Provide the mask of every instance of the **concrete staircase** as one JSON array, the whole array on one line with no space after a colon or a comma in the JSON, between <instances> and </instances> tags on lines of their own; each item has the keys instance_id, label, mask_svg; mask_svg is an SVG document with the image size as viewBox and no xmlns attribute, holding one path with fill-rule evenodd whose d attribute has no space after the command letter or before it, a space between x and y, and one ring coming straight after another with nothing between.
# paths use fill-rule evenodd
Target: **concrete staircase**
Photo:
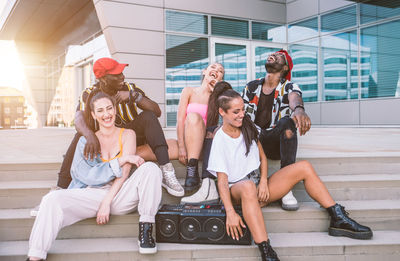
<instances>
[{"instance_id":1,"label":"concrete staircase","mask_svg":"<svg viewBox=\"0 0 400 261\"><path fill-rule=\"evenodd\" d=\"M400 129L379 129L347 128L339 129L315 128L305 137L299 139L299 160L306 159L311 162L330 191L335 200L345 206L351 217L362 223L371 227L374 231L374 239L365 241L345 238L329 237L327 231L329 219L327 213L308 197L302 184L296 185L294 192L302 204L297 212L284 212L277 203L262 209L272 244L282 260L341 260L368 260L400 260ZM0 260L24 260L26 256L30 231L34 221L30 214L30 209L39 203L41 198L56 183L58 170L64 153L73 135L73 130L42 129L36 130L0 131L0 155L7 155L0 158ZM97 226L94 219L87 219L65 228L61 231L48 256L48 260L260 260L258 251L255 245L247 246L206 245L190 244L158 244L158 254L151 256L139 255L136 241L138 233L138 216L136 212L123 216L112 216L110 222L105 226ZM173 198L163 191L163 203L177 203L180 199ZM178 176L183 183L185 169L174 162ZM279 168L278 162L269 160L269 173ZM376 132L381 133L382 140L376 140ZM379 145L366 144L373 140Z\"/></svg>"}]
</instances>

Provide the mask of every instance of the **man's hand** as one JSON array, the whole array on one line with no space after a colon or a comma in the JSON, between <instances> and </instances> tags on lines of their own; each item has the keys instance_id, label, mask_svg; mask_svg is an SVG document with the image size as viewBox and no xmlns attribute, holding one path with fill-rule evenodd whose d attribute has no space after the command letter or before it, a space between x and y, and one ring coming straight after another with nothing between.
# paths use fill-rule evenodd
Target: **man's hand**
<instances>
[{"instance_id":1,"label":"man's hand","mask_svg":"<svg viewBox=\"0 0 400 261\"><path fill-rule=\"evenodd\" d=\"M97 224L102 225L104 225L108 223L110 214L110 204L102 202L100 205L99 209L97 213L97 217L96 220Z\"/></svg>"},{"instance_id":2,"label":"man's hand","mask_svg":"<svg viewBox=\"0 0 400 261\"><path fill-rule=\"evenodd\" d=\"M114 96L116 100L117 103L120 103L128 101L129 99L130 92L128 91L118 91L116 95Z\"/></svg>"},{"instance_id":3,"label":"man's hand","mask_svg":"<svg viewBox=\"0 0 400 261\"><path fill-rule=\"evenodd\" d=\"M293 117L292 118L296 125L296 128L299 130L300 136L304 135L306 132L310 130L311 126L311 121L307 114L305 112L303 108L299 107L296 107L294 111L291 117Z\"/></svg>"},{"instance_id":4,"label":"man's hand","mask_svg":"<svg viewBox=\"0 0 400 261\"><path fill-rule=\"evenodd\" d=\"M84 156L86 160L89 159L93 159L97 157L97 156L100 152L100 145L99 141L97 137L94 133L92 133L86 137L86 144L84 150Z\"/></svg>"}]
</instances>

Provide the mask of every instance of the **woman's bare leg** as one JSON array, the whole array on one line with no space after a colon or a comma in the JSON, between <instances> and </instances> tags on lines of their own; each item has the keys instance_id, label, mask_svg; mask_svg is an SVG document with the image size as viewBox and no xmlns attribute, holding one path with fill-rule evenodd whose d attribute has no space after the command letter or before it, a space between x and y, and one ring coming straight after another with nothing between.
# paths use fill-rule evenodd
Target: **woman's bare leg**
<instances>
[{"instance_id":1,"label":"woman's bare leg","mask_svg":"<svg viewBox=\"0 0 400 261\"><path fill-rule=\"evenodd\" d=\"M305 188L308 194L323 207L326 208L333 206L335 202L332 198L323 182L319 178L311 164L307 161L302 161L292 164L281 169L272 175L268 180L268 185L270 196L267 203L269 203L278 200L288 193L288 191L292 189L298 182L303 180Z\"/></svg>"},{"instance_id":2,"label":"woman's bare leg","mask_svg":"<svg viewBox=\"0 0 400 261\"><path fill-rule=\"evenodd\" d=\"M242 181L237 183L230 188L232 197L236 201L241 202L243 214L245 220L247 224L254 239L254 243L260 243L268 240L268 237L261 208L258 202L256 186L252 181Z\"/></svg>"},{"instance_id":3,"label":"woman's bare leg","mask_svg":"<svg viewBox=\"0 0 400 261\"><path fill-rule=\"evenodd\" d=\"M137 147L136 154L143 158L144 160L149 161L157 161L156 157L154 153L148 144L146 144ZM173 139L167 139L168 150L169 158L170 160L174 160L178 159L178 145L177 140Z\"/></svg>"},{"instance_id":4,"label":"woman's bare leg","mask_svg":"<svg viewBox=\"0 0 400 261\"><path fill-rule=\"evenodd\" d=\"M206 130L204 122L200 114L196 113L189 113L186 117L185 124L184 137L188 159L199 159L202 148Z\"/></svg>"}]
</instances>

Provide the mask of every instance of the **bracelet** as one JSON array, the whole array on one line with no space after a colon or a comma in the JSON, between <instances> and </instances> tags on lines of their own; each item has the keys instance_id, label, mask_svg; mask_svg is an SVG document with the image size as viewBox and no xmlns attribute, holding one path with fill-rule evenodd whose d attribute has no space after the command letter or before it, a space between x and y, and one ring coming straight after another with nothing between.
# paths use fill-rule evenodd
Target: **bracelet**
<instances>
[{"instance_id":1,"label":"bracelet","mask_svg":"<svg viewBox=\"0 0 400 261\"><path fill-rule=\"evenodd\" d=\"M130 90L129 100L131 101L132 100L136 103L140 101L142 98L141 92L140 94L139 92L132 90Z\"/></svg>"},{"instance_id":2,"label":"bracelet","mask_svg":"<svg viewBox=\"0 0 400 261\"><path fill-rule=\"evenodd\" d=\"M302 108L305 112L305 109L303 105L299 104L298 106L297 104L293 110L293 112L298 108Z\"/></svg>"}]
</instances>

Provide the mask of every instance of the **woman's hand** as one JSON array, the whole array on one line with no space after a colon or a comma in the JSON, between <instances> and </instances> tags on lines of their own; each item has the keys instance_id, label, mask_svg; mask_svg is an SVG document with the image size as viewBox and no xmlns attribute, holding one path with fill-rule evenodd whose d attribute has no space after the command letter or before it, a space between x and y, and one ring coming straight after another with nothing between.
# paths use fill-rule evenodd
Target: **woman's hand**
<instances>
[{"instance_id":1,"label":"woman's hand","mask_svg":"<svg viewBox=\"0 0 400 261\"><path fill-rule=\"evenodd\" d=\"M187 163L187 154L186 150L184 146L180 146L179 149L178 154L179 152L179 160L182 164L186 165Z\"/></svg>"},{"instance_id":2,"label":"woman's hand","mask_svg":"<svg viewBox=\"0 0 400 261\"><path fill-rule=\"evenodd\" d=\"M260 181L259 186L258 184L257 190L258 200L262 202L267 202L267 201L269 198L269 194L268 183L267 179L261 178Z\"/></svg>"},{"instance_id":3,"label":"woman's hand","mask_svg":"<svg viewBox=\"0 0 400 261\"><path fill-rule=\"evenodd\" d=\"M136 165L138 167L144 163L146 161L143 158L137 155L128 155L127 162L128 163L130 163Z\"/></svg>"},{"instance_id":4,"label":"woman's hand","mask_svg":"<svg viewBox=\"0 0 400 261\"><path fill-rule=\"evenodd\" d=\"M241 217L233 210L232 210L228 212L227 211L226 224L226 229L228 236L230 236L235 240L239 240L239 238L243 236L242 226L244 228L246 227Z\"/></svg>"},{"instance_id":5,"label":"woman's hand","mask_svg":"<svg viewBox=\"0 0 400 261\"><path fill-rule=\"evenodd\" d=\"M109 220L110 210L110 204L102 202L100 205L99 209L97 213L97 216L96 221L98 225L103 225L107 224Z\"/></svg>"}]
</instances>

